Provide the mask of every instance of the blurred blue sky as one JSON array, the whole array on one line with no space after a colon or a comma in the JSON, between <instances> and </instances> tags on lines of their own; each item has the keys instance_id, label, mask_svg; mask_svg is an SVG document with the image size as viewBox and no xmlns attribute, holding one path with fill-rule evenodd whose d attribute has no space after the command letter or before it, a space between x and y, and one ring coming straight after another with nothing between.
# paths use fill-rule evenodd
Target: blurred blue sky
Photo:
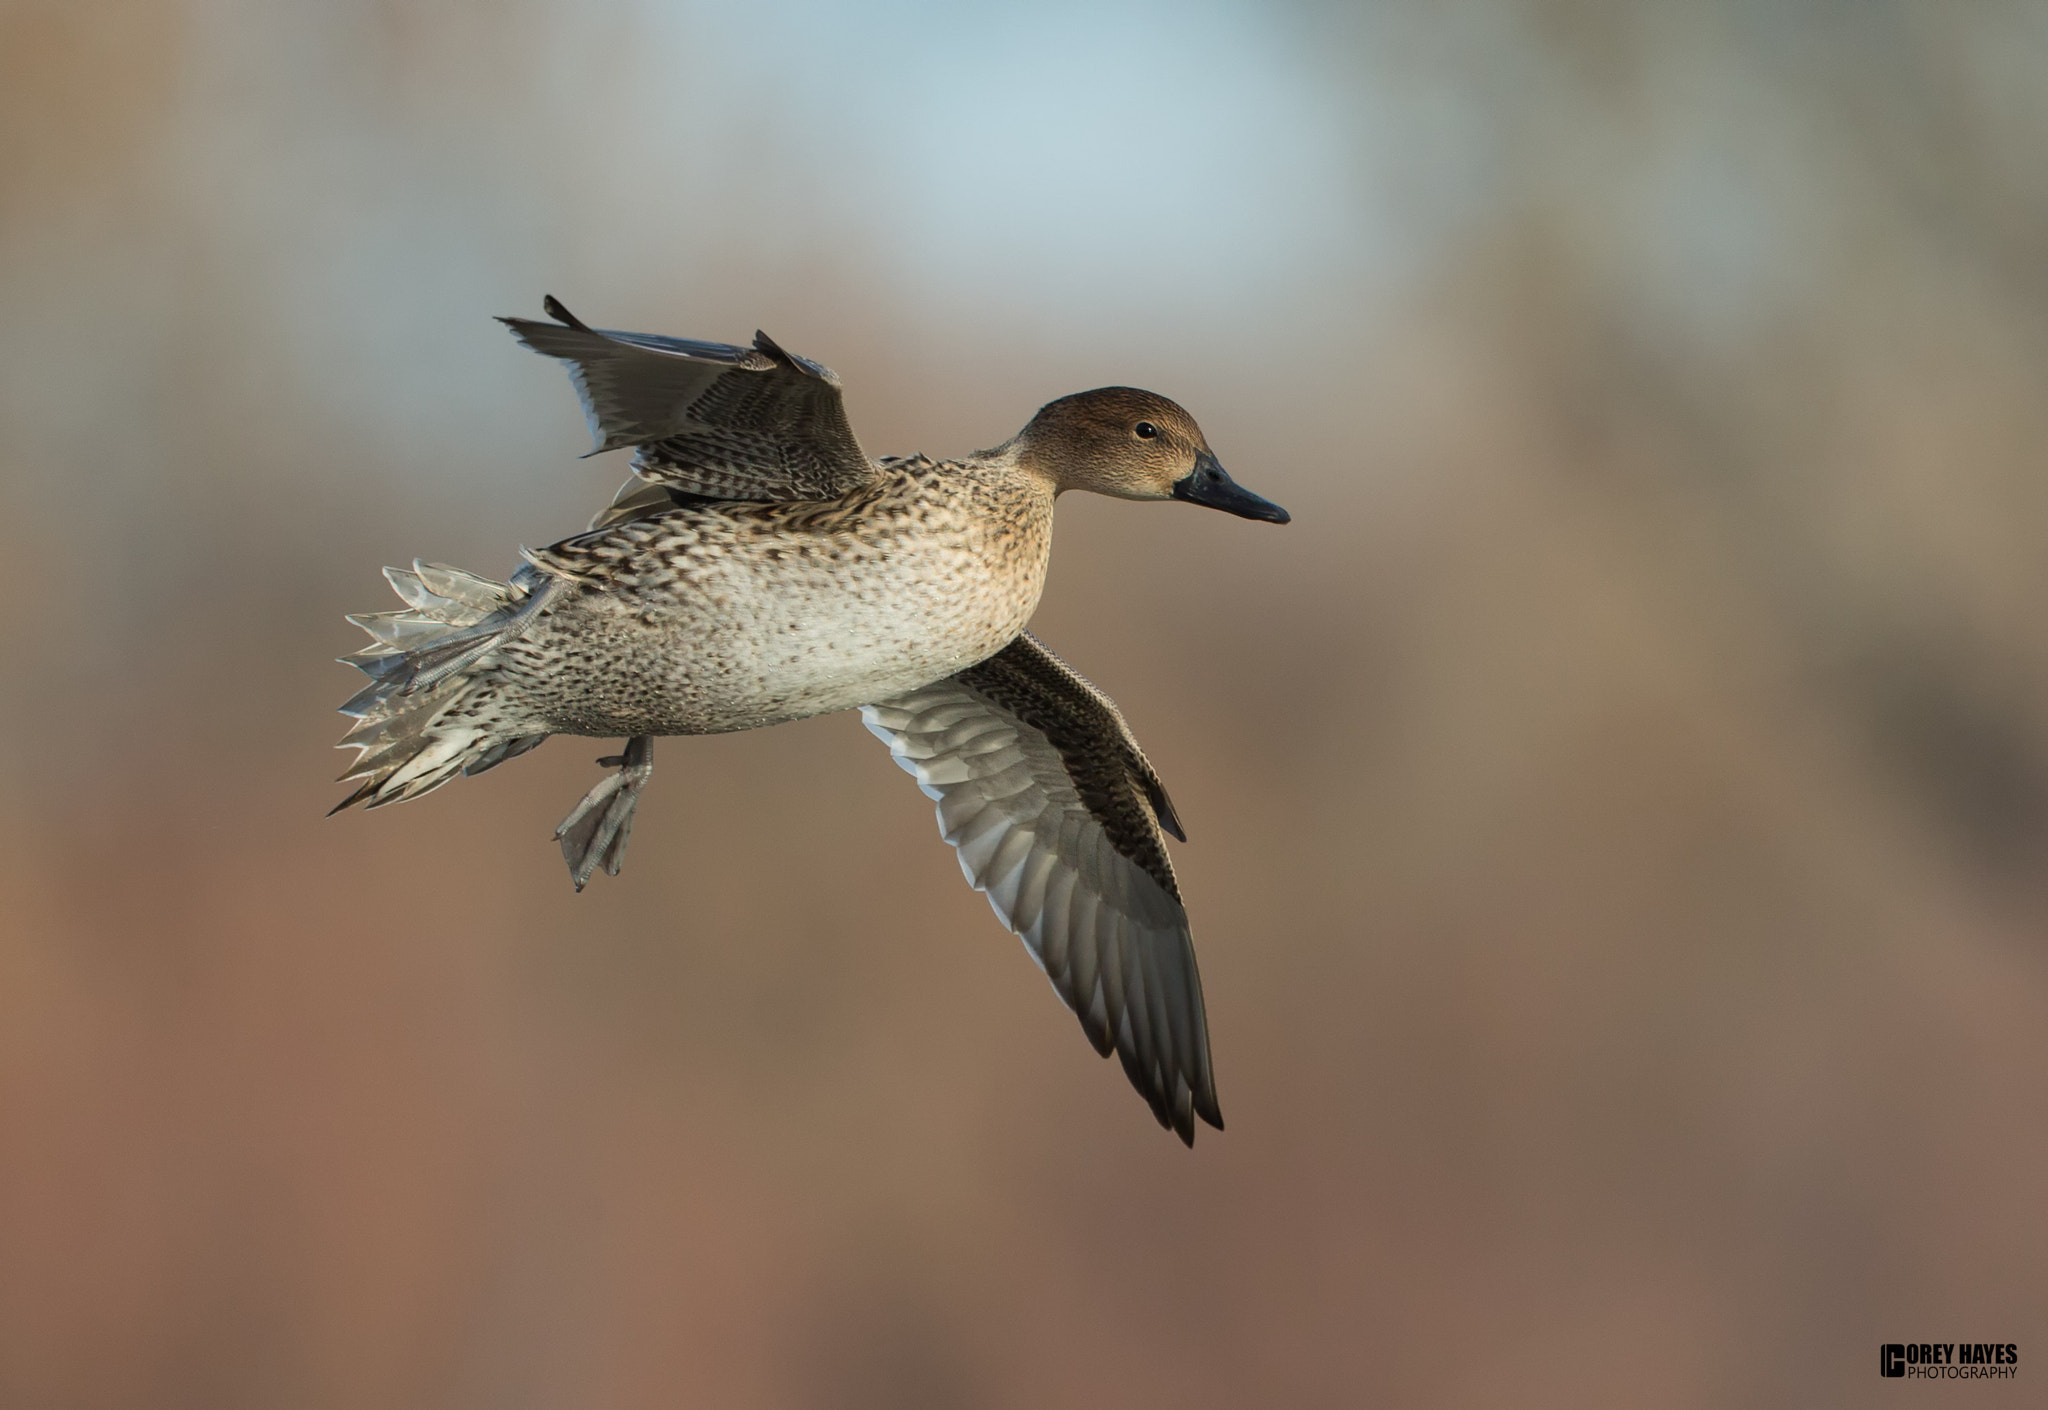
<instances>
[{"instance_id":1,"label":"blurred blue sky","mask_svg":"<svg viewBox=\"0 0 2048 1410\"><path fill-rule=\"evenodd\" d=\"M1239 5L874 6L603 3L500 8L213 1L195 7L139 180L16 226L18 294L12 407L42 462L161 463L179 375L204 365L208 401L287 404L371 450L364 480L433 458L455 479L505 475L508 451L568 427L556 404L507 400L517 356L488 315L530 311L550 291L596 320L742 340L758 325L830 362L846 356L827 330L851 324L948 350L1111 341L1096 380L1143 377L1113 344L1160 350L1206 341L1282 347L1320 328L1363 326L1373 298L1410 285L1441 248L1458 170L1443 142L1421 144L1437 174L1419 187L1408 155L1428 111L1412 121L1350 61L1331 65L1289 13Z\"/></svg>"},{"instance_id":2,"label":"blurred blue sky","mask_svg":"<svg viewBox=\"0 0 2048 1410\"><path fill-rule=\"evenodd\" d=\"M1693 30L1671 82L1614 100L1515 18L1422 21L1405 6L1114 3L1042 5L601 3L491 7L206 0L183 38L146 176L114 196L48 208L13 229L17 331L37 346L14 370L13 410L52 449L120 435L105 393L132 407L174 396L163 343L249 323L207 347L209 376L249 399L294 398L353 435L457 460L481 423L504 420L509 356L487 314L528 311L549 290L596 319L736 339L760 324L831 362L815 331L838 317L951 347L1125 339L1146 347L1223 340L1276 349L1311 342L1357 349L1400 333L1399 306L1429 293L1509 211L1533 209L1603 260L1637 316L1728 342L1788 289L1794 254L1824 237L1801 226L1799 190L1811 163L1770 91L1726 82L1725 28L1674 9L1658 22ZM160 417L141 417L115 456L147 455Z\"/></svg>"},{"instance_id":3,"label":"blurred blue sky","mask_svg":"<svg viewBox=\"0 0 2048 1410\"><path fill-rule=\"evenodd\" d=\"M826 185L799 198L825 205L898 263L905 285L979 297L992 288L1063 317L1132 316L1184 298L1228 303L1299 274L1304 265L1349 257L1365 213L1354 186L1339 95L1302 60L1301 40L1263 8L1237 4L1059 3L1026 7L899 4L860 7L817 3L788 6L678 6L655 9L649 38L676 57L702 46L727 57L710 91L683 86L643 96L649 111L668 117L646 157L707 138L743 146L745 130L759 127Z\"/></svg>"}]
</instances>

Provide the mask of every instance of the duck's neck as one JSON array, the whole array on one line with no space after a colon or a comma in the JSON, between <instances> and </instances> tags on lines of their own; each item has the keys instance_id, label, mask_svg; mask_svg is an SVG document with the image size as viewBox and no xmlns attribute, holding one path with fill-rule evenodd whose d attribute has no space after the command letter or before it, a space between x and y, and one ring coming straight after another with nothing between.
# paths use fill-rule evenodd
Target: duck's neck
<instances>
[{"instance_id":1,"label":"duck's neck","mask_svg":"<svg viewBox=\"0 0 2048 1410\"><path fill-rule=\"evenodd\" d=\"M1049 478L1019 463L1008 445L947 465L934 467L933 489L950 507L995 596L1003 600L1019 631L1035 609L1044 584L1049 560L1056 487Z\"/></svg>"},{"instance_id":2,"label":"duck's neck","mask_svg":"<svg viewBox=\"0 0 2048 1410\"><path fill-rule=\"evenodd\" d=\"M1049 521L1058 487L1050 476L1019 459L1013 441L993 450L977 453L956 464L954 474L974 487L975 496L987 512L1000 519Z\"/></svg>"}]
</instances>

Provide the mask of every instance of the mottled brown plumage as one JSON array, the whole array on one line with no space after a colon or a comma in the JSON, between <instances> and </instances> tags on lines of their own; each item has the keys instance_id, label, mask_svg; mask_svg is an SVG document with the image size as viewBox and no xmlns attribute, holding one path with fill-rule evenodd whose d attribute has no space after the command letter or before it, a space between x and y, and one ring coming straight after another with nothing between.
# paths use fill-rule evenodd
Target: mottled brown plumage
<instances>
[{"instance_id":1,"label":"mottled brown plumage","mask_svg":"<svg viewBox=\"0 0 2048 1410\"><path fill-rule=\"evenodd\" d=\"M589 530L536 552L503 584L430 563L386 572L408 610L354 618L375 640L350 659L373 679L348 705L359 786L342 805L399 802L504 761L557 733L629 739L627 750L556 831L579 890L598 867L617 874L639 796L652 774L652 737L755 728L854 706L931 797L968 878L1033 952L1100 1052L1115 1052L1159 1119L1191 1143L1196 1116L1220 1127L1195 958L1164 835L1183 835L1163 787L1112 702L1023 632L1043 589L1056 495L1074 488L1130 499L1178 498L1281 523L1286 513L1231 483L1185 410L1152 392L1110 387L1050 402L1010 442L958 461L865 457L846 421L836 375L757 334L753 348L591 329L550 299L553 323L505 319L527 346L568 362L600 450L636 447L632 478Z\"/></svg>"}]
</instances>

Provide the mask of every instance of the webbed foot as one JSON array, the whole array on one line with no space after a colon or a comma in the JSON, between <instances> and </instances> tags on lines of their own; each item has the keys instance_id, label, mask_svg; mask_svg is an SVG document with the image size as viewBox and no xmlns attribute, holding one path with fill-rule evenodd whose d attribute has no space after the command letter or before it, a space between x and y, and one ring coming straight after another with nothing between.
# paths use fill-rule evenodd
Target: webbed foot
<instances>
[{"instance_id":1,"label":"webbed foot","mask_svg":"<svg viewBox=\"0 0 2048 1410\"><path fill-rule=\"evenodd\" d=\"M618 771L602 780L588 792L553 834L559 842L579 893L600 864L609 875L618 875L640 794L651 777L652 736L637 736L628 740L624 754L599 758L598 764L617 767Z\"/></svg>"}]
</instances>

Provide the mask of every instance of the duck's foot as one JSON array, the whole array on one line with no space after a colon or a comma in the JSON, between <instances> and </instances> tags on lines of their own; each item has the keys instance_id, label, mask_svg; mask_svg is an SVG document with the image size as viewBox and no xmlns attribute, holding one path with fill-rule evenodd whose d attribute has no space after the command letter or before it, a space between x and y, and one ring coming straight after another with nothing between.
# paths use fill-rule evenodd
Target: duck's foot
<instances>
[{"instance_id":1,"label":"duck's foot","mask_svg":"<svg viewBox=\"0 0 2048 1410\"><path fill-rule=\"evenodd\" d=\"M618 875L640 794L651 777L652 736L631 737L624 754L599 758L598 764L619 768L591 789L553 834L559 842L579 893L600 864L609 875Z\"/></svg>"}]
</instances>

